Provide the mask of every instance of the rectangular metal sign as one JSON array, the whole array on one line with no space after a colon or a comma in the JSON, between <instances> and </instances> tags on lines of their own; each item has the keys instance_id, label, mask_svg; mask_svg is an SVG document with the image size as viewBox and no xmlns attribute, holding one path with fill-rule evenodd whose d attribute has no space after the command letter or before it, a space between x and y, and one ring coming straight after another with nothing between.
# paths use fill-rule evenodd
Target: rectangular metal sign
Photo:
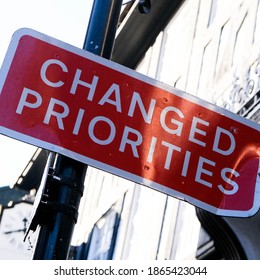
<instances>
[{"instance_id":1,"label":"rectangular metal sign","mask_svg":"<svg viewBox=\"0 0 260 280\"><path fill-rule=\"evenodd\" d=\"M32 30L28 29L20 29L13 36L0 73L0 133L14 138L64 155L186 201L216 214L231 216L251 216L259 209L259 174L260 140L259 125L216 106L117 64Z\"/></svg>"}]
</instances>

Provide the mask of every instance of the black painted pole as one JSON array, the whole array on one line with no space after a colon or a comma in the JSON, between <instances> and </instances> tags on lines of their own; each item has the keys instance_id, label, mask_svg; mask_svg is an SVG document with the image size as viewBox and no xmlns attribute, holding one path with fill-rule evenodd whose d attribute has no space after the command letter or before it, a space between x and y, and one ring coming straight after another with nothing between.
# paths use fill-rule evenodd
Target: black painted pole
<instances>
[{"instance_id":1,"label":"black painted pole","mask_svg":"<svg viewBox=\"0 0 260 280\"><path fill-rule=\"evenodd\" d=\"M84 181L87 169L87 165L84 164L59 154L56 154L49 172L41 201L36 211L37 215L34 222L40 226L39 234L37 240L33 257L34 260L64 260L68 258L69 249L75 225L77 221L78 211L80 200L84 190ZM112 52L121 8L123 0L94 0L91 14L84 44L83 49L106 58L110 59Z\"/></svg>"},{"instance_id":2,"label":"black painted pole","mask_svg":"<svg viewBox=\"0 0 260 280\"><path fill-rule=\"evenodd\" d=\"M95 54L103 57L109 59L111 58L118 22L122 4L123 0L94 0L92 11L85 40L84 42L83 49L91 52Z\"/></svg>"}]
</instances>

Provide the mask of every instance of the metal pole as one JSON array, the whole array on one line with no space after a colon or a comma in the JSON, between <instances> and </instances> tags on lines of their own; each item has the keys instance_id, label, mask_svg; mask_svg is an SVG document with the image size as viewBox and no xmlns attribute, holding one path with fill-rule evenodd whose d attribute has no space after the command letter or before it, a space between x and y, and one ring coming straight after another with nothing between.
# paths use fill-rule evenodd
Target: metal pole
<instances>
[{"instance_id":1,"label":"metal pole","mask_svg":"<svg viewBox=\"0 0 260 280\"><path fill-rule=\"evenodd\" d=\"M71 159L67 157L56 154L53 166L49 169L49 173L44 192L39 208L38 221L41 226L34 254L33 259L38 260L48 260L67 259L68 253L73 232L77 219L79 203L84 190L84 180L87 168L87 166L77 161Z\"/></svg>"},{"instance_id":2,"label":"metal pole","mask_svg":"<svg viewBox=\"0 0 260 280\"><path fill-rule=\"evenodd\" d=\"M68 258L69 249L73 232L77 219L79 203L84 190L84 181L87 169L86 165L64 156L57 154L52 167L50 168L43 196L37 210L37 216L34 223L41 225L33 257L34 260L63 260ZM104 57L110 59L112 52L118 21L123 0L94 0L92 10L84 44L83 49Z\"/></svg>"},{"instance_id":3,"label":"metal pole","mask_svg":"<svg viewBox=\"0 0 260 280\"><path fill-rule=\"evenodd\" d=\"M118 22L123 0L94 0L92 11L83 47L83 49L91 52L95 54L103 57L109 59L111 58Z\"/></svg>"}]
</instances>

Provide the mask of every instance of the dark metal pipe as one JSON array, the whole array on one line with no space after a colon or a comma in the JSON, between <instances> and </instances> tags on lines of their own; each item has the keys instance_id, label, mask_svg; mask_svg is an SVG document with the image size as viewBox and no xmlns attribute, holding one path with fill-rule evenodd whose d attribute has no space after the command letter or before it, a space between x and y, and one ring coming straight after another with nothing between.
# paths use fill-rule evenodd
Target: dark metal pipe
<instances>
[{"instance_id":1,"label":"dark metal pipe","mask_svg":"<svg viewBox=\"0 0 260 280\"><path fill-rule=\"evenodd\" d=\"M64 156L57 154L55 160L54 166L50 169L43 196L39 206L38 221L41 226L33 258L37 260L50 260L67 259L74 228L77 221L78 211L80 200L82 196L84 188L84 183L87 167L86 165Z\"/></svg>"},{"instance_id":2,"label":"dark metal pipe","mask_svg":"<svg viewBox=\"0 0 260 280\"><path fill-rule=\"evenodd\" d=\"M110 59L112 52L120 13L122 4L122 0L94 0L92 11L84 43L83 49L108 59Z\"/></svg>"},{"instance_id":3,"label":"dark metal pipe","mask_svg":"<svg viewBox=\"0 0 260 280\"><path fill-rule=\"evenodd\" d=\"M38 260L63 260L68 258L69 250L75 224L76 224L80 200L84 189L84 181L87 169L87 166L84 164L64 156L57 154L54 166L50 169L43 197L39 206L37 222L40 226L40 230L34 253L33 259ZM83 49L104 57L110 59L113 47L121 8L122 4L122 0L95 0L93 6L84 44Z\"/></svg>"}]
</instances>

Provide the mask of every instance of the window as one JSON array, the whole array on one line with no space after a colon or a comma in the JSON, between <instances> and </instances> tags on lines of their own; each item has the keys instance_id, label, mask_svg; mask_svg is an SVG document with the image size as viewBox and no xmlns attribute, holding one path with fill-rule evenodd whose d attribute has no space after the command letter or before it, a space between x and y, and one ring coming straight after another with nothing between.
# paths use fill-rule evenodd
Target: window
<instances>
[{"instance_id":1,"label":"window","mask_svg":"<svg viewBox=\"0 0 260 280\"><path fill-rule=\"evenodd\" d=\"M197 96L206 100L211 101L212 99L212 92L207 90L211 87L210 86L212 81L213 71L214 71L215 59L213 53L213 46L212 42L209 42L204 48L202 60L200 73L199 82L197 93Z\"/></svg>"},{"instance_id":2,"label":"window","mask_svg":"<svg viewBox=\"0 0 260 280\"><path fill-rule=\"evenodd\" d=\"M229 68L231 63L230 60L231 55L230 40L230 34L231 26L230 21L227 21L222 27L221 29L219 42L218 49L216 65L215 70L215 76L217 79L222 77Z\"/></svg>"},{"instance_id":3,"label":"window","mask_svg":"<svg viewBox=\"0 0 260 280\"><path fill-rule=\"evenodd\" d=\"M243 57L247 54L248 48L247 50L248 44L249 29L247 26L248 18L247 13L246 13L242 20L240 25L237 31L235 39L235 44L233 58L233 65L236 66L240 64L243 59Z\"/></svg>"},{"instance_id":4,"label":"window","mask_svg":"<svg viewBox=\"0 0 260 280\"><path fill-rule=\"evenodd\" d=\"M97 221L93 228L90 242L88 255L88 259L97 260L107 260L112 259L114 250L116 236L118 228L119 219L119 215L114 209L110 209L106 214Z\"/></svg>"},{"instance_id":5,"label":"window","mask_svg":"<svg viewBox=\"0 0 260 280\"><path fill-rule=\"evenodd\" d=\"M260 0L258 0L256 15L255 26L254 35L253 42L259 41L260 37L259 38L260 30L260 3L259 5L260 1Z\"/></svg>"},{"instance_id":6,"label":"window","mask_svg":"<svg viewBox=\"0 0 260 280\"><path fill-rule=\"evenodd\" d=\"M177 259L175 260L186 259L195 259L196 252L197 248L197 244L199 237L200 228L200 224L196 216L195 207L185 202L180 201L177 218L174 235L174 238L172 246L171 259Z\"/></svg>"},{"instance_id":7,"label":"window","mask_svg":"<svg viewBox=\"0 0 260 280\"><path fill-rule=\"evenodd\" d=\"M212 0L211 2L210 15L209 13L208 28L211 25L216 17L218 6L218 0Z\"/></svg>"}]
</instances>

